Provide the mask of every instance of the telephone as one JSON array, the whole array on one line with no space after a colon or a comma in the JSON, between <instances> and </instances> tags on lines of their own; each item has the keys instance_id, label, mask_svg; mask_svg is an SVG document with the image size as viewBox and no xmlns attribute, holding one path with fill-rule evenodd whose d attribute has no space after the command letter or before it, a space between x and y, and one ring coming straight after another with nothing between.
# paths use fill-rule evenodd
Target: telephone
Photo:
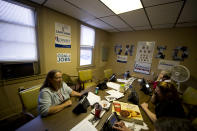
<instances>
[{"instance_id":1,"label":"telephone","mask_svg":"<svg viewBox=\"0 0 197 131\"><path fill-rule=\"evenodd\" d=\"M108 81L104 81L100 83L96 86L99 87L100 90L103 90L108 88L106 84L107 82Z\"/></svg>"},{"instance_id":2,"label":"telephone","mask_svg":"<svg viewBox=\"0 0 197 131\"><path fill-rule=\"evenodd\" d=\"M88 102L87 96L84 95L82 99L81 99L77 105L72 111L73 113L78 114L87 112L87 109L90 105L89 100Z\"/></svg>"},{"instance_id":3,"label":"telephone","mask_svg":"<svg viewBox=\"0 0 197 131\"><path fill-rule=\"evenodd\" d=\"M139 103L139 97L136 91L132 91L130 95L129 93L128 100L128 101L132 102L134 104L138 105Z\"/></svg>"},{"instance_id":4,"label":"telephone","mask_svg":"<svg viewBox=\"0 0 197 131\"><path fill-rule=\"evenodd\" d=\"M143 91L146 95L151 95L152 94L152 90L148 83L147 84L144 78L143 78L141 83L140 84L142 88L139 90Z\"/></svg>"},{"instance_id":5,"label":"telephone","mask_svg":"<svg viewBox=\"0 0 197 131\"><path fill-rule=\"evenodd\" d=\"M117 80L116 75L114 73L109 79L108 81L111 82L116 82Z\"/></svg>"},{"instance_id":6,"label":"telephone","mask_svg":"<svg viewBox=\"0 0 197 131\"><path fill-rule=\"evenodd\" d=\"M113 112L108 118L104 124L101 130L102 131L115 131L117 130L112 128L115 123L119 121L118 114L117 116L116 112Z\"/></svg>"}]
</instances>

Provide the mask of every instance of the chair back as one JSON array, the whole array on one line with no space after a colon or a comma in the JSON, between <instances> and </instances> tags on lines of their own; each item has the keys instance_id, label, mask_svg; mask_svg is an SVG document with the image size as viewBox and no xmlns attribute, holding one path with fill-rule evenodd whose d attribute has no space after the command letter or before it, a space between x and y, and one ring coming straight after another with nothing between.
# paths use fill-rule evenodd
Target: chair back
<instances>
[{"instance_id":1,"label":"chair back","mask_svg":"<svg viewBox=\"0 0 197 131\"><path fill-rule=\"evenodd\" d=\"M26 89L19 89L19 95L23 108L23 113L24 111L27 112L35 108L37 108L38 102L38 98L40 90L41 85L39 85Z\"/></svg>"},{"instance_id":2,"label":"chair back","mask_svg":"<svg viewBox=\"0 0 197 131\"><path fill-rule=\"evenodd\" d=\"M108 69L104 70L104 72L105 78L109 79L112 75L113 74L112 69Z\"/></svg>"},{"instance_id":3,"label":"chair back","mask_svg":"<svg viewBox=\"0 0 197 131\"><path fill-rule=\"evenodd\" d=\"M183 102L184 103L192 105L197 105L197 89L190 87L188 87L183 94L182 98Z\"/></svg>"},{"instance_id":4,"label":"chair back","mask_svg":"<svg viewBox=\"0 0 197 131\"><path fill-rule=\"evenodd\" d=\"M79 71L79 77L80 81L84 82L87 81L92 80L92 70L90 69L86 70L83 70Z\"/></svg>"},{"instance_id":5,"label":"chair back","mask_svg":"<svg viewBox=\"0 0 197 131\"><path fill-rule=\"evenodd\" d=\"M68 85L70 86L74 84L70 76L64 73L63 72L62 77L63 81Z\"/></svg>"}]
</instances>

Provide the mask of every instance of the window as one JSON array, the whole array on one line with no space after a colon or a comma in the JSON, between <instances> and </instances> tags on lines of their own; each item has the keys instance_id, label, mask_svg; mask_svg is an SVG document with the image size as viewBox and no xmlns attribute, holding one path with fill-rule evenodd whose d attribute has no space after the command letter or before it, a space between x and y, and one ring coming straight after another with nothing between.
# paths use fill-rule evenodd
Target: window
<instances>
[{"instance_id":1,"label":"window","mask_svg":"<svg viewBox=\"0 0 197 131\"><path fill-rule=\"evenodd\" d=\"M0 0L0 35L0 61L1 63L10 62L34 62L38 61L37 52L36 28L35 19L35 12L33 8L22 5L18 3Z\"/></svg>"},{"instance_id":2,"label":"window","mask_svg":"<svg viewBox=\"0 0 197 131\"><path fill-rule=\"evenodd\" d=\"M80 66L89 65L90 65L94 62L92 62L93 57L93 53L95 38L95 30L89 27L82 25L81 26L81 31L80 46Z\"/></svg>"},{"instance_id":3,"label":"window","mask_svg":"<svg viewBox=\"0 0 197 131\"><path fill-rule=\"evenodd\" d=\"M21 4L15 1L8 1L0 0L0 79L6 79L22 77L37 74L40 72L39 69L38 55L37 48L36 27L35 9L31 7Z\"/></svg>"}]
</instances>

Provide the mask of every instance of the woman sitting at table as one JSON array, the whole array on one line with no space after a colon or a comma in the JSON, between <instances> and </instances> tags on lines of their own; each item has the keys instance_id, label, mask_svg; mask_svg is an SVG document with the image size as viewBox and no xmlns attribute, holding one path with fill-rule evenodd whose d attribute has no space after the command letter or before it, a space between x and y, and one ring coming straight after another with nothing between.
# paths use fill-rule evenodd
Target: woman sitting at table
<instances>
[{"instance_id":1,"label":"woman sitting at table","mask_svg":"<svg viewBox=\"0 0 197 131\"><path fill-rule=\"evenodd\" d=\"M81 94L71 89L66 83L62 81L62 75L61 71L55 70L51 70L47 75L45 80L40 90L40 92L38 102L38 110L40 115L42 116L46 116L50 114L53 114L62 110L66 107L71 105L72 103L73 102L69 99L71 94L71 96L81 96Z\"/></svg>"},{"instance_id":2,"label":"woman sitting at table","mask_svg":"<svg viewBox=\"0 0 197 131\"><path fill-rule=\"evenodd\" d=\"M155 103L155 114L151 112L148 108L148 103L145 103L145 102L141 104L142 109L146 112L148 116L151 120L153 122L155 122L158 118L163 117L177 117L181 118L185 117L184 109L183 108L179 99L178 93L176 87L174 83L170 82L159 82L157 86L153 95L152 96L151 101L154 105Z\"/></svg>"}]
</instances>

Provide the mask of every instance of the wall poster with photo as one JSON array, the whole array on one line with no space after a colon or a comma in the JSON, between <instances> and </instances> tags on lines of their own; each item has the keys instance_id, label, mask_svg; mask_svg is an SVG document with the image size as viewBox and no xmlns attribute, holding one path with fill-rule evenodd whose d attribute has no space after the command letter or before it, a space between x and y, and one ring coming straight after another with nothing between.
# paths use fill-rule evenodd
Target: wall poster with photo
<instances>
[{"instance_id":1,"label":"wall poster with photo","mask_svg":"<svg viewBox=\"0 0 197 131\"><path fill-rule=\"evenodd\" d=\"M145 74L150 74L150 72L152 60L154 50L155 42L141 41L139 43L138 41L137 50L136 56L135 60L134 71L137 72Z\"/></svg>"},{"instance_id":2,"label":"wall poster with photo","mask_svg":"<svg viewBox=\"0 0 197 131\"><path fill-rule=\"evenodd\" d=\"M71 27L68 25L63 24L59 23L56 22L55 25L55 47L62 48L71 48Z\"/></svg>"}]
</instances>

